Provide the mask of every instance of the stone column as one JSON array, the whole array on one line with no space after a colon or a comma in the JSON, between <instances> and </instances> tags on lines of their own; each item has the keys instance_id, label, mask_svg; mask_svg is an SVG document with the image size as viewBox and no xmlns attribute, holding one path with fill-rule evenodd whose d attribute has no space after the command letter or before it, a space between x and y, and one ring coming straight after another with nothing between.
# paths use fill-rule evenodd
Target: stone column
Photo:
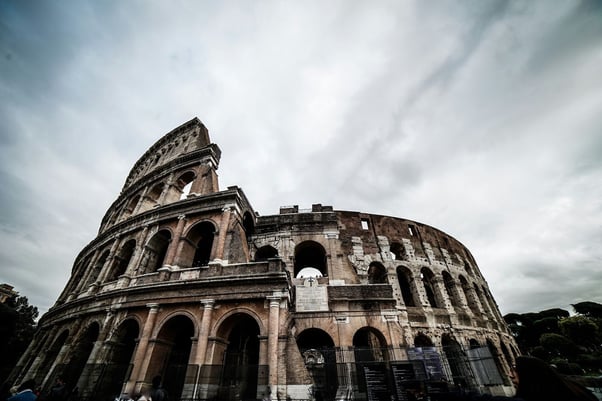
<instances>
[{"instance_id":1,"label":"stone column","mask_svg":"<svg viewBox=\"0 0 602 401\"><path fill-rule=\"evenodd\" d=\"M136 243L135 251L128 265L124 274L130 276L136 272L139 263L145 248L144 244L147 238L149 229L148 225L145 225L143 230L139 238Z\"/></svg>"},{"instance_id":2,"label":"stone column","mask_svg":"<svg viewBox=\"0 0 602 401\"><path fill-rule=\"evenodd\" d=\"M275 390L278 380L278 346L279 324L279 316L280 302L283 297L279 294L266 297L269 303L268 338L268 355L269 377L268 385L274 390Z\"/></svg>"},{"instance_id":3,"label":"stone column","mask_svg":"<svg viewBox=\"0 0 602 401\"><path fill-rule=\"evenodd\" d=\"M231 211L233 207L231 206L225 206L222 210L222 216L220 222L217 242L217 246L215 250L214 259L218 259L222 260L223 258L226 237L228 229L230 222Z\"/></svg>"},{"instance_id":4,"label":"stone column","mask_svg":"<svg viewBox=\"0 0 602 401\"><path fill-rule=\"evenodd\" d=\"M206 353L207 349L209 332L215 300L211 299L203 300L200 302L203 306L203 312L201 324L199 332L198 339L195 364L199 365L199 367L205 363Z\"/></svg>"},{"instance_id":5,"label":"stone column","mask_svg":"<svg viewBox=\"0 0 602 401\"><path fill-rule=\"evenodd\" d=\"M149 357L146 353L148 345L156 320L159 309L159 303L150 303L146 305L149 309L147 318L135 352L135 357L134 357L132 374L130 375L130 379L126 384L125 392L129 394L133 391L136 383L144 380L150 361Z\"/></svg>"},{"instance_id":6,"label":"stone column","mask_svg":"<svg viewBox=\"0 0 602 401\"><path fill-rule=\"evenodd\" d=\"M182 214L178 216L178 222L174 236L172 241L169 246L164 262L164 265L171 266L174 264L175 259L176 255L180 242L181 238L186 222L186 215Z\"/></svg>"}]
</instances>

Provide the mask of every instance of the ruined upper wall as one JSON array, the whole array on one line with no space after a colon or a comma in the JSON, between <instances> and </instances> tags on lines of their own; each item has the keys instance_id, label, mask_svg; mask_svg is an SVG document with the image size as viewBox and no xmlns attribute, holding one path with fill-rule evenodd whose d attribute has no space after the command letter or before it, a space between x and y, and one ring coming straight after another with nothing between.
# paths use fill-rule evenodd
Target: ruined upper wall
<instances>
[{"instance_id":1,"label":"ruined upper wall","mask_svg":"<svg viewBox=\"0 0 602 401\"><path fill-rule=\"evenodd\" d=\"M174 129L164 136L148 149L140 159L135 164L128 176L122 189L123 192L138 180L154 170L158 169L176 158L184 155L204 148L210 145L210 140L208 130L199 119L196 117Z\"/></svg>"}]
</instances>

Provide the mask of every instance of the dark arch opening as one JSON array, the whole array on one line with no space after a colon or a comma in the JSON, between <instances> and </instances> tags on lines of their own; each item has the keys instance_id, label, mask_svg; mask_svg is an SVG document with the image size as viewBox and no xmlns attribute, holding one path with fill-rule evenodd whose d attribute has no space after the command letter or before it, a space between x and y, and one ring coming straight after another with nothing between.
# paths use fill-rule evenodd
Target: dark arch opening
<instances>
[{"instance_id":1,"label":"dark arch opening","mask_svg":"<svg viewBox=\"0 0 602 401\"><path fill-rule=\"evenodd\" d=\"M123 245L118 255L115 257L114 266L111 273L107 279L108 281L112 281L117 279L126 272L126 270L133 255L135 249L136 243L135 239L130 239Z\"/></svg>"},{"instance_id":2,"label":"dark arch opening","mask_svg":"<svg viewBox=\"0 0 602 401\"><path fill-rule=\"evenodd\" d=\"M194 181L196 177L195 172L189 171L179 177L176 182L176 187L180 192L180 200L185 199L189 194Z\"/></svg>"},{"instance_id":3,"label":"dark arch opening","mask_svg":"<svg viewBox=\"0 0 602 401\"><path fill-rule=\"evenodd\" d=\"M256 399L258 390L259 356L259 338L260 330L258 324L250 315L238 313L227 318L219 329L220 337L227 337L227 345L223 359L224 363L218 399L223 400Z\"/></svg>"},{"instance_id":4,"label":"dark arch opening","mask_svg":"<svg viewBox=\"0 0 602 401\"><path fill-rule=\"evenodd\" d=\"M41 363L36 375L34 379L36 382L41 384L43 380L49 372L49 370L57 357L59 352L65 343L69 335L69 330L64 330L54 341L47 351L43 358L43 362Z\"/></svg>"},{"instance_id":5,"label":"dark arch opening","mask_svg":"<svg viewBox=\"0 0 602 401\"><path fill-rule=\"evenodd\" d=\"M253 217L250 212L246 212L243 217L243 226L247 240L250 236L254 234L255 228L255 222Z\"/></svg>"},{"instance_id":6,"label":"dark arch opening","mask_svg":"<svg viewBox=\"0 0 602 401\"><path fill-rule=\"evenodd\" d=\"M163 376L163 384L171 398L177 400L181 398L187 374L188 365L194 333L194 325L190 319L186 316L179 315L171 318L163 325L157 337L157 342L154 349L149 366L157 368L156 372L150 369L147 373L147 381L157 375Z\"/></svg>"},{"instance_id":7,"label":"dark arch opening","mask_svg":"<svg viewBox=\"0 0 602 401\"><path fill-rule=\"evenodd\" d=\"M171 234L169 230L161 230L155 234L147 244L145 249L146 253L143 262L146 266L143 271L143 273L150 273L156 271L163 266L165 258L171 239Z\"/></svg>"},{"instance_id":8,"label":"dark arch opening","mask_svg":"<svg viewBox=\"0 0 602 401\"><path fill-rule=\"evenodd\" d=\"M111 338L107 360L96 383L91 383L88 391L84 390L81 394L83 398L90 397L94 401L99 401L108 400L120 395L123 385L128 378L128 373L133 368L132 361L133 356L139 334L139 326L136 320L132 319L127 319L120 325L115 333Z\"/></svg>"},{"instance_id":9,"label":"dark arch opening","mask_svg":"<svg viewBox=\"0 0 602 401\"><path fill-rule=\"evenodd\" d=\"M211 258L212 250L215 232L215 228L212 223L206 222L201 222L194 227L189 233L188 237L193 244L195 244L194 253L192 260L192 267L207 266Z\"/></svg>"},{"instance_id":10,"label":"dark arch opening","mask_svg":"<svg viewBox=\"0 0 602 401\"><path fill-rule=\"evenodd\" d=\"M432 341L429 337L422 333L419 333L414 339L414 346L417 347L430 347L434 346Z\"/></svg>"},{"instance_id":11,"label":"dark arch opening","mask_svg":"<svg viewBox=\"0 0 602 401\"><path fill-rule=\"evenodd\" d=\"M69 389L73 388L78 384L78 380L84 369L91 353L95 342L97 341L100 330L98 323L94 322L87 328L80 338L77 339L77 343L73 345L73 352L69 362L65 366L62 375L65 382Z\"/></svg>"},{"instance_id":12,"label":"dark arch opening","mask_svg":"<svg viewBox=\"0 0 602 401\"><path fill-rule=\"evenodd\" d=\"M452 305L452 306L456 307L458 306L458 302L456 294L456 290L455 283L452 277L448 272L444 271L442 274L443 279L445 288L449 299Z\"/></svg>"},{"instance_id":13,"label":"dark arch opening","mask_svg":"<svg viewBox=\"0 0 602 401\"><path fill-rule=\"evenodd\" d=\"M448 334L444 334L442 337L442 347L449 366L454 384L464 388L472 384L471 377L473 377L472 371L467 357L459 343Z\"/></svg>"},{"instance_id":14,"label":"dark arch opening","mask_svg":"<svg viewBox=\"0 0 602 401\"><path fill-rule=\"evenodd\" d=\"M403 260L404 258L404 249L402 245L400 243L396 242L392 242L390 245L390 251L393 256L394 261L395 260Z\"/></svg>"},{"instance_id":15,"label":"dark arch opening","mask_svg":"<svg viewBox=\"0 0 602 401\"><path fill-rule=\"evenodd\" d=\"M326 253L322 245L313 241L306 241L299 244L295 249L295 255L294 274L296 278L301 270L307 267L312 267L320 271L323 276L327 276L327 272Z\"/></svg>"},{"instance_id":16,"label":"dark arch opening","mask_svg":"<svg viewBox=\"0 0 602 401\"><path fill-rule=\"evenodd\" d=\"M259 262L260 261L266 261L271 258L275 258L278 257L278 251L273 247L269 245L267 245L258 249L255 254L255 261Z\"/></svg>"},{"instance_id":17,"label":"dark arch opening","mask_svg":"<svg viewBox=\"0 0 602 401\"><path fill-rule=\"evenodd\" d=\"M377 262L374 262L370 264L368 271L368 284L383 284L387 283L387 272L385 267L381 264Z\"/></svg>"},{"instance_id":18,"label":"dark arch opening","mask_svg":"<svg viewBox=\"0 0 602 401\"><path fill-rule=\"evenodd\" d=\"M338 386L337 369L335 349L333 340L325 331L315 328L311 328L305 330L298 335L296 341L300 352L304 359L306 367L312 377L314 384L314 396L316 400L330 401L335 399L336 393Z\"/></svg>"},{"instance_id":19,"label":"dark arch opening","mask_svg":"<svg viewBox=\"0 0 602 401\"><path fill-rule=\"evenodd\" d=\"M398 280L401 291L404 304L409 307L413 307L416 306L410 285L411 277L411 272L406 268L400 265L397 269Z\"/></svg>"},{"instance_id":20,"label":"dark arch opening","mask_svg":"<svg viewBox=\"0 0 602 401\"><path fill-rule=\"evenodd\" d=\"M435 294L435 291L433 283L434 273L433 275L432 271L425 267L421 269L421 276L427 297L431 307L435 308L439 308L440 306L437 301Z\"/></svg>"}]
</instances>

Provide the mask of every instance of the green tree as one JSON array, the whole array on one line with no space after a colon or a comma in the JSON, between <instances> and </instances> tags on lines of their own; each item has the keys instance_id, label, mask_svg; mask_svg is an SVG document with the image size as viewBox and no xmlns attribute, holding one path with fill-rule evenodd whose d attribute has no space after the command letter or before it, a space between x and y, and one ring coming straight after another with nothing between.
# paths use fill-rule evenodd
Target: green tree
<instances>
[{"instance_id":1,"label":"green tree","mask_svg":"<svg viewBox=\"0 0 602 401\"><path fill-rule=\"evenodd\" d=\"M10 299L0 305L0 338L0 366L0 382L4 382L31 341L36 328L36 319L38 316L38 308L30 305L26 296L18 296Z\"/></svg>"},{"instance_id":2,"label":"green tree","mask_svg":"<svg viewBox=\"0 0 602 401\"><path fill-rule=\"evenodd\" d=\"M559 334L553 333L546 333L541 335L540 339L540 343L551 356L554 357L560 356L568 359L572 359L578 354L579 350L576 344L575 344L569 339Z\"/></svg>"},{"instance_id":3,"label":"green tree","mask_svg":"<svg viewBox=\"0 0 602 401\"><path fill-rule=\"evenodd\" d=\"M600 339L599 328L596 323L586 316L575 315L564 319L559 322L559 326L562 334L573 341L575 343L586 348L595 350L599 348Z\"/></svg>"}]
</instances>

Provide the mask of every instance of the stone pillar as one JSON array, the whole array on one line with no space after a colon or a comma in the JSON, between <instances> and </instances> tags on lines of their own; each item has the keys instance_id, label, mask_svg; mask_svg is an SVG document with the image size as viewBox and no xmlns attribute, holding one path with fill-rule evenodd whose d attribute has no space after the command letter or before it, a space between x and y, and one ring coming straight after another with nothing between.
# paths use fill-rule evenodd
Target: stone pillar
<instances>
[{"instance_id":1,"label":"stone pillar","mask_svg":"<svg viewBox=\"0 0 602 401\"><path fill-rule=\"evenodd\" d=\"M231 211L233 207L231 206L225 206L222 210L222 215L219 228L216 251L215 249L214 259L218 259L223 260L224 249L225 245L226 237L228 229L230 222Z\"/></svg>"},{"instance_id":2,"label":"stone pillar","mask_svg":"<svg viewBox=\"0 0 602 401\"><path fill-rule=\"evenodd\" d=\"M164 265L171 266L174 264L175 259L177 251L178 250L181 238L186 222L186 215L182 214L178 216L178 222L174 236L172 241L169 246L164 262Z\"/></svg>"},{"instance_id":3,"label":"stone pillar","mask_svg":"<svg viewBox=\"0 0 602 401\"><path fill-rule=\"evenodd\" d=\"M433 285L435 292L435 297L441 305L439 306L448 310L449 311L454 311L451 301L449 297L442 277L436 275L431 281Z\"/></svg>"},{"instance_id":4,"label":"stone pillar","mask_svg":"<svg viewBox=\"0 0 602 401\"><path fill-rule=\"evenodd\" d=\"M133 391L136 383L144 380L150 361L150 357L146 353L148 345L156 320L159 309L159 304L155 303L150 303L146 305L149 309L147 318L135 352L135 357L134 357L132 374L130 375L130 379L126 384L125 392L129 394Z\"/></svg>"},{"instance_id":5,"label":"stone pillar","mask_svg":"<svg viewBox=\"0 0 602 401\"><path fill-rule=\"evenodd\" d=\"M74 292L77 294L83 292L86 285L93 270L98 257L99 257L100 249L96 249L89 261L89 263L87 267L86 266L87 270L84 274L80 282L76 288Z\"/></svg>"},{"instance_id":6,"label":"stone pillar","mask_svg":"<svg viewBox=\"0 0 602 401\"><path fill-rule=\"evenodd\" d=\"M209 332L212 319L212 315L215 302L215 300L211 299L203 300L200 302L203 306L203 312L201 324L199 332L198 339L195 364L199 365L199 367L205 363Z\"/></svg>"},{"instance_id":7,"label":"stone pillar","mask_svg":"<svg viewBox=\"0 0 602 401\"><path fill-rule=\"evenodd\" d=\"M111 324L115 314L111 309L107 309L104 321L96 342L94 343L92 351L91 351L85 366L77 382L77 386L82 394L86 392L92 371L97 364L97 361L103 363L102 356L100 352L104 345L112 326Z\"/></svg>"},{"instance_id":8,"label":"stone pillar","mask_svg":"<svg viewBox=\"0 0 602 401\"><path fill-rule=\"evenodd\" d=\"M272 390L275 390L278 382L278 346L279 324L279 316L280 302L283 297L279 294L266 297L269 303L268 338L268 355L269 377L268 383Z\"/></svg>"}]
</instances>

